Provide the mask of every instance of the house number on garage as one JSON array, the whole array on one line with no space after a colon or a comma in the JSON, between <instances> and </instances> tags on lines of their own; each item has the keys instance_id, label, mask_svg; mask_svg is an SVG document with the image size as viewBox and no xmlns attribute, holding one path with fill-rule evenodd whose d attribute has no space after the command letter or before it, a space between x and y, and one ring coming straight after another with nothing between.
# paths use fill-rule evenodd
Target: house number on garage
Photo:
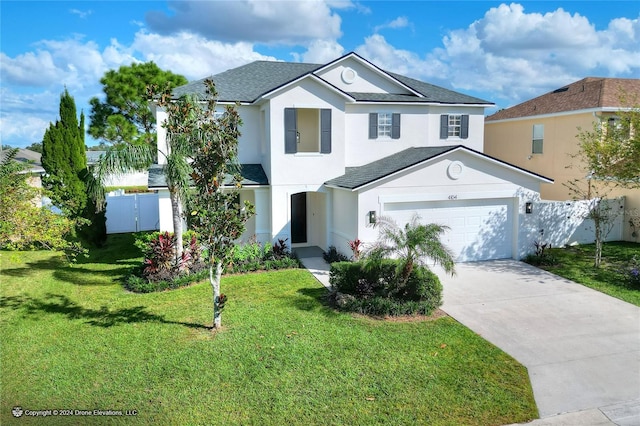
<instances>
[{"instance_id":1,"label":"house number on garage","mask_svg":"<svg viewBox=\"0 0 640 426\"><path fill-rule=\"evenodd\" d=\"M457 200L458 196L456 195L449 195L448 198L450 200Z\"/></svg>"}]
</instances>

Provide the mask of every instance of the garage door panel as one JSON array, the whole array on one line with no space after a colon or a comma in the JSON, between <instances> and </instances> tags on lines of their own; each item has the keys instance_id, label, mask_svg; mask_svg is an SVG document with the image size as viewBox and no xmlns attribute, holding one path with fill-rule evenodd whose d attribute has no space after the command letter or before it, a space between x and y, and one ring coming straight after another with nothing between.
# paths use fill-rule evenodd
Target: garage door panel
<instances>
[{"instance_id":1,"label":"garage door panel","mask_svg":"<svg viewBox=\"0 0 640 426\"><path fill-rule=\"evenodd\" d=\"M473 200L397 203L389 203L384 205L384 214L392 218L401 225L409 221L415 213L419 213L423 223L437 223L451 228L442 236L442 242L452 250L457 261L470 261L507 258L512 257L513 230L512 221L513 211L511 199L493 199L491 200Z\"/></svg>"}]
</instances>

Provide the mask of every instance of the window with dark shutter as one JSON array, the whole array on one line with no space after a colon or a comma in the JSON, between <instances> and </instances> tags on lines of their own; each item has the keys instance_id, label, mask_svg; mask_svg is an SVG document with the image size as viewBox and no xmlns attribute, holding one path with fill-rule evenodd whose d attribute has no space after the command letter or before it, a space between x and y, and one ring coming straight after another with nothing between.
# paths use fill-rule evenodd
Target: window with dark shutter
<instances>
[{"instance_id":1,"label":"window with dark shutter","mask_svg":"<svg viewBox=\"0 0 640 426\"><path fill-rule=\"evenodd\" d=\"M399 139L400 137L400 115L399 113L395 113L393 114L392 115L392 128L391 135L392 139Z\"/></svg>"},{"instance_id":2,"label":"window with dark shutter","mask_svg":"<svg viewBox=\"0 0 640 426\"><path fill-rule=\"evenodd\" d=\"M447 139L448 137L448 130L449 116L447 115L441 115L440 124L440 139Z\"/></svg>"},{"instance_id":3,"label":"window with dark shutter","mask_svg":"<svg viewBox=\"0 0 640 426\"><path fill-rule=\"evenodd\" d=\"M331 153L331 109L321 109L321 121L320 126L321 130L321 134L320 153Z\"/></svg>"},{"instance_id":4,"label":"window with dark shutter","mask_svg":"<svg viewBox=\"0 0 640 426\"><path fill-rule=\"evenodd\" d=\"M295 108L285 108L284 114L285 136L285 153L297 153L297 116Z\"/></svg>"},{"instance_id":5,"label":"window with dark shutter","mask_svg":"<svg viewBox=\"0 0 640 426\"><path fill-rule=\"evenodd\" d=\"M460 136L463 140L468 138L469 128L469 115L462 115L461 118L461 125Z\"/></svg>"},{"instance_id":6,"label":"window with dark shutter","mask_svg":"<svg viewBox=\"0 0 640 426\"><path fill-rule=\"evenodd\" d=\"M370 113L369 116L369 139L376 139L378 136L378 114L376 113Z\"/></svg>"}]
</instances>

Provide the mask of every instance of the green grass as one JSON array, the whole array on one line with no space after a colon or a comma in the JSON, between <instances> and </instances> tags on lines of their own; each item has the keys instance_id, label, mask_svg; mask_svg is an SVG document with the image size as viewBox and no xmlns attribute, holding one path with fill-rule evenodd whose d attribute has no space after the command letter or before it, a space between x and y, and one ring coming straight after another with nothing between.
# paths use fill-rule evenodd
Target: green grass
<instances>
[{"instance_id":1,"label":"green grass","mask_svg":"<svg viewBox=\"0 0 640 426\"><path fill-rule=\"evenodd\" d=\"M171 424L350 425L461 424L494 425L528 421L538 416L525 367L447 316L434 321L386 322L336 312L325 305L325 290L305 269L224 277L221 289L230 297L223 315L223 330L214 334L207 326L211 324L211 291L208 282L163 293L135 294L124 291L119 281L140 259L130 244L130 236L110 236L108 250L93 251L90 258L74 266L65 266L60 259L47 252L0 252L0 324L2 328L0 424L37 423L33 418L14 419L10 410L15 405L30 410L79 409L137 410L137 417L108 418L112 424ZM106 419L100 417L49 417L46 424L104 424Z\"/></svg>"},{"instance_id":2,"label":"green grass","mask_svg":"<svg viewBox=\"0 0 640 426\"><path fill-rule=\"evenodd\" d=\"M593 244L573 246L562 249L551 249L550 253L557 258L558 264L554 266L543 266L542 268L556 274L640 307L640 288L630 287L619 272L621 268L629 262L634 255L640 257L640 244L629 242L608 242L603 245L601 268L593 268L595 248Z\"/></svg>"}]
</instances>

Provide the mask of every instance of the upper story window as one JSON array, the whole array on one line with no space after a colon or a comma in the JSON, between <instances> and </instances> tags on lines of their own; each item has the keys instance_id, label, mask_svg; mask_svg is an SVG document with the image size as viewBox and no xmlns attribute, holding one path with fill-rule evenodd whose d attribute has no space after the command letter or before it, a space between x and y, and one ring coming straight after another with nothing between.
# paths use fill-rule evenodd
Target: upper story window
<instances>
[{"instance_id":1,"label":"upper story window","mask_svg":"<svg viewBox=\"0 0 640 426\"><path fill-rule=\"evenodd\" d=\"M532 148L532 154L543 154L544 126L542 123L533 125Z\"/></svg>"},{"instance_id":2,"label":"upper story window","mask_svg":"<svg viewBox=\"0 0 640 426\"><path fill-rule=\"evenodd\" d=\"M447 115L441 115L440 126L440 139L457 138L464 139L468 139L469 116L464 114L449 114Z\"/></svg>"},{"instance_id":3,"label":"upper story window","mask_svg":"<svg viewBox=\"0 0 640 426\"><path fill-rule=\"evenodd\" d=\"M369 139L385 138L398 139L400 138L400 113L383 112L369 113Z\"/></svg>"},{"instance_id":4,"label":"upper story window","mask_svg":"<svg viewBox=\"0 0 640 426\"><path fill-rule=\"evenodd\" d=\"M284 114L285 138L285 153L331 153L331 109L295 108L285 108Z\"/></svg>"}]
</instances>

